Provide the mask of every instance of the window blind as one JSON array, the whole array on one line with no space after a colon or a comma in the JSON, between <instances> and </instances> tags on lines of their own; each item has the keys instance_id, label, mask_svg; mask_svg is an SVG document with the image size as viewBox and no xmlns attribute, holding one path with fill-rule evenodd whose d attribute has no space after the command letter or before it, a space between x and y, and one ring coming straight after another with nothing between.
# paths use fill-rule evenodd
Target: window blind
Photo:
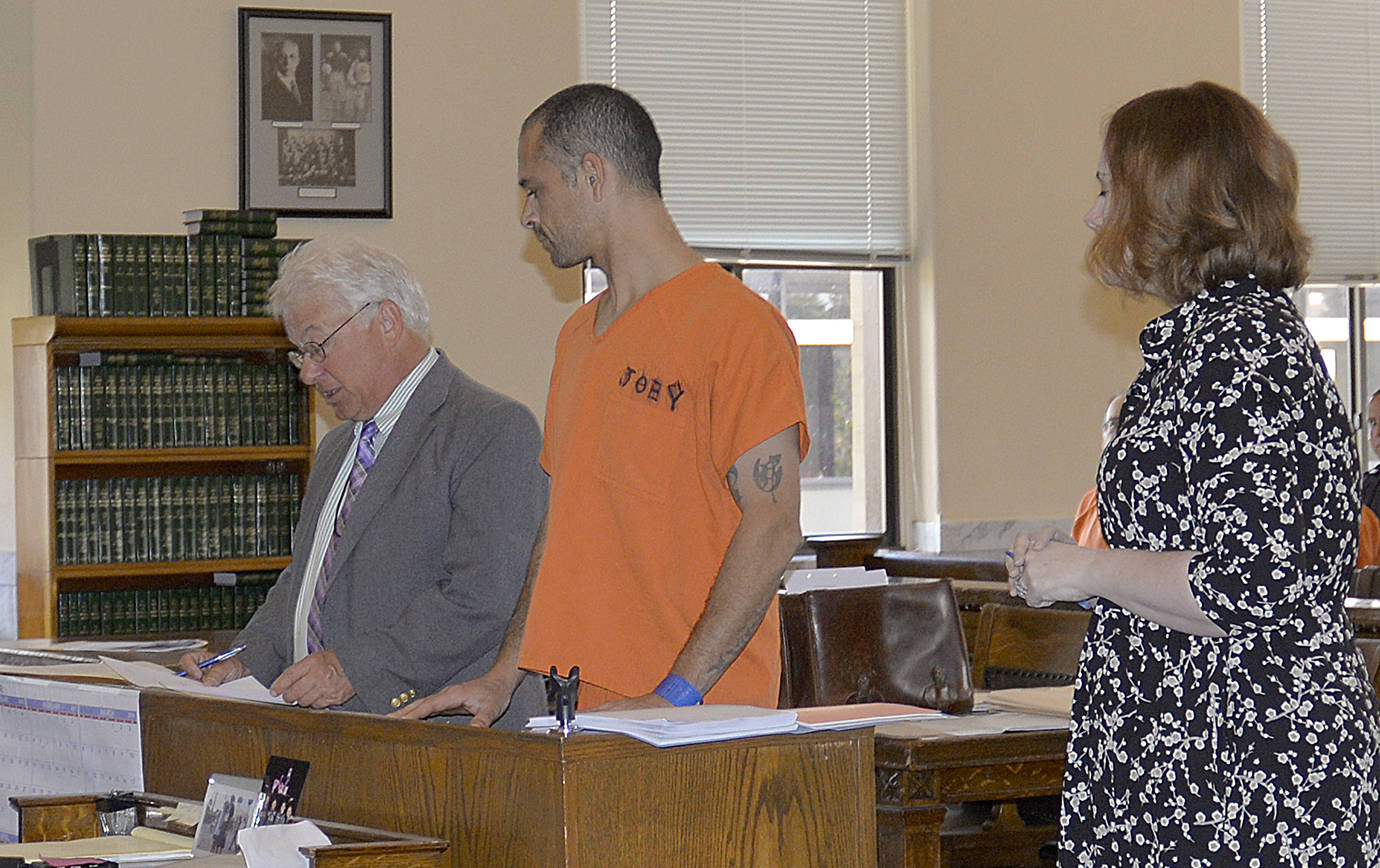
<instances>
[{"instance_id":1,"label":"window blind","mask_svg":"<svg viewBox=\"0 0 1380 868\"><path fill-rule=\"evenodd\" d=\"M1301 169L1300 219L1314 241L1309 283L1352 283L1374 280L1380 272L1380 5L1370 0L1242 0L1243 91L1263 109L1274 126L1293 146Z\"/></svg>"},{"instance_id":2,"label":"window blind","mask_svg":"<svg viewBox=\"0 0 1380 868\"><path fill-rule=\"evenodd\" d=\"M909 250L905 0L587 0L582 6L584 77L623 88L644 104L654 118L663 142L662 182L665 200L687 241L699 249L742 255L797 252L877 259L903 257Z\"/></svg>"}]
</instances>

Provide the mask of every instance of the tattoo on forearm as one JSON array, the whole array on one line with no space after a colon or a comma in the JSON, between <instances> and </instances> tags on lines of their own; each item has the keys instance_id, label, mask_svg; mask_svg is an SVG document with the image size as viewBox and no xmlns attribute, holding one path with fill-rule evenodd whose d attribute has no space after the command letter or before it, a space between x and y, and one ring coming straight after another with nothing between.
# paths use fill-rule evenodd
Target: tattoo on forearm
<instances>
[{"instance_id":1,"label":"tattoo on forearm","mask_svg":"<svg viewBox=\"0 0 1380 868\"><path fill-rule=\"evenodd\" d=\"M742 633L733 639L731 647L724 649L724 653L712 662L709 670L706 674L710 684L716 683L723 674L735 661L760 627L763 618L770 603L769 599L767 604L761 607Z\"/></svg>"},{"instance_id":2,"label":"tattoo on forearm","mask_svg":"<svg viewBox=\"0 0 1380 868\"><path fill-rule=\"evenodd\" d=\"M730 467L726 476L726 481L735 502L741 505L742 497L741 492L738 487L738 478L739 474L736 465Z\"/></svg>"},{"instance_id":3,"label":"tattoo on forearm","mask_svg":"<svg viewBox=\"0 0 1380 868\"><path fill-rule=\"evenodd\" d=\"M782 482L783 471L781 464L781 454L773 454L766 462L759 459L754 462L753 476L755 485L762 491L771 495L774 504L776 501L775 492Z\"/></svg>"}]
</instances>

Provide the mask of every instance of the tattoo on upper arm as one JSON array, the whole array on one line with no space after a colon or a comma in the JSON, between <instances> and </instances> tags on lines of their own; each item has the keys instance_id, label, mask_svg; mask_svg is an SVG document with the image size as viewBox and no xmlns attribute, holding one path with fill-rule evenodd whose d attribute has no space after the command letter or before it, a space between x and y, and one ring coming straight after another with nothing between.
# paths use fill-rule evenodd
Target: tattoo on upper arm
<instances>
[{"instance_id":1,"label":"tattoo on upper arm","mask_svg":"<svg viewBox=\"0 0 1380 868\"><path fill-rule=\"evenodd\" d=\"M741 493L738 487L738 470L736 464L730 467L726 476L726 481L735 502L741 505L742 498Z\"/></svg>"},{"instance_id":2,"label":"tattoo on upper arm","mask_svg":"<svg viewBox=\"0 0 1380 868\"><path fill-rule=\"evenodd\" d=\"M781 453L770 456L766 462L759 459L755 460L753 473L754 483L760 490L771 495L774 504L776 501L775 492L782 482L783 471L781 464Z\"/></svg>"}]
</instances>

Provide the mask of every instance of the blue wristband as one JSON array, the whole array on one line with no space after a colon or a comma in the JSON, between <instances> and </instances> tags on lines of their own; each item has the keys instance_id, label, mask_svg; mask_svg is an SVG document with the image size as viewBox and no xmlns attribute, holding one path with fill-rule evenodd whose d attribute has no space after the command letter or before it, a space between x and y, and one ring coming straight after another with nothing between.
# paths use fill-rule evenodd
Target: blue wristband
<instances>
[{"instance_id":1,"label":"blue wristband","mask_svg":"<svg viewBox=\"0 0 1380 868\"><path fill-rule=\"evenodd\" d=\"M700 692L691 684L687 680L676 674L669 674L653 691L659 696L678 707L698 705L704 701Z\"/></svg>"}]
</instances>

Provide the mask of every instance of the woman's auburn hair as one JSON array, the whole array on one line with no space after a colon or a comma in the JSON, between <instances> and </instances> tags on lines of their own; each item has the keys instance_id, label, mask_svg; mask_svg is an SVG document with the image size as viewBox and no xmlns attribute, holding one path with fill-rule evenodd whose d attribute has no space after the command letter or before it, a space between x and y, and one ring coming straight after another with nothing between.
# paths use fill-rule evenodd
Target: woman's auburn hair
<instances>
[{"instance_id":1,"label":"woman's auburn hair","mask_svg":"<svg viewBox=\"0 0 1380 868\"><path fill-rule=\"evenodd\" d=\"M1087 254L1088 267L1102 282L1136 293L1148 293L1176 303L1188 300L1207 287L1252 275L1265 287L1277 290L1301 285L1306 277L1310 242L1297 220L1298 170L1292 150L1254 105L1236 92L1208 81L1187 86L1153 91L1124 104L1109 120L1102 150L1110 177L1110 202L1104 225L1096 234Z\"/></svg>"}]
</instances>

